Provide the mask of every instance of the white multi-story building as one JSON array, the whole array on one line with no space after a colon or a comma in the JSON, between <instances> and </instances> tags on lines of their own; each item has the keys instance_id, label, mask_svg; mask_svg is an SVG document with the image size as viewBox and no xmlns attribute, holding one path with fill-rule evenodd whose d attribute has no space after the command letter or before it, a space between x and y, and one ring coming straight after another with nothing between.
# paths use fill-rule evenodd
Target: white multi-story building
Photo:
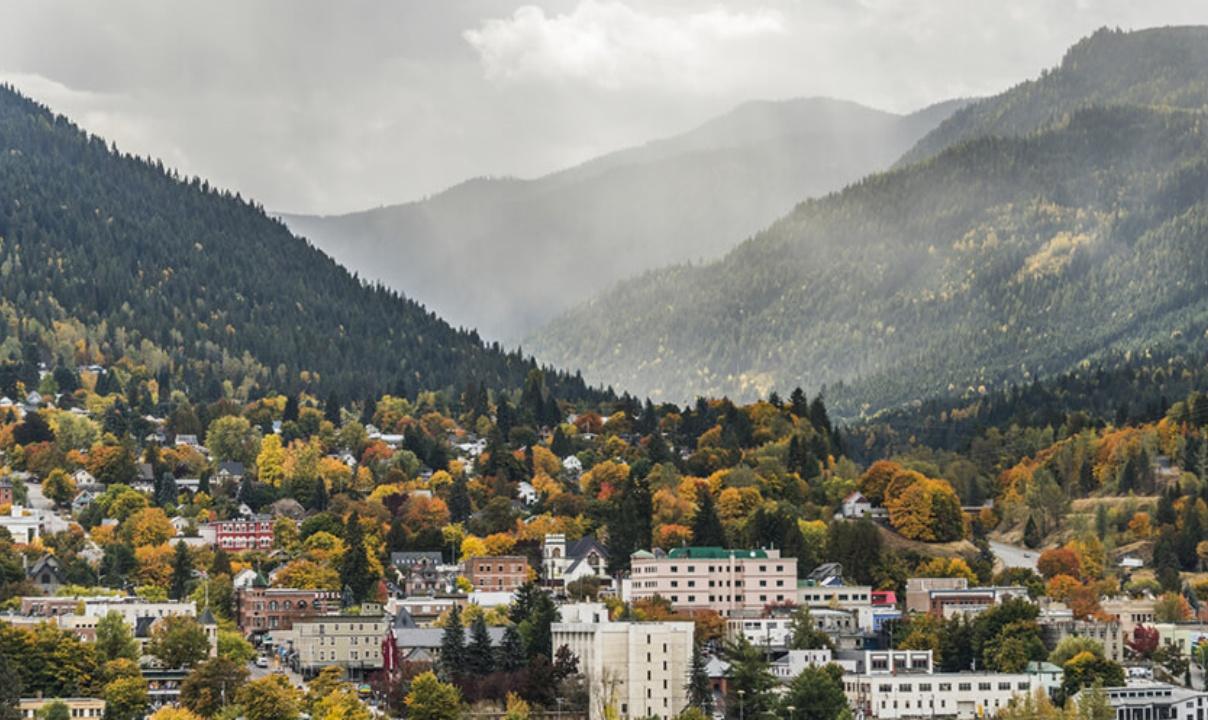
<instances>
[{"instance_id":1,"label":"white multi-story building","mask_svg":"<svg viewBox=\"0 0 1208 720\"><path fill-rule=\"evenodd\" d=\"M692 653L694 624L690 622L611 622L603 605L591 603L563 606L560 610L562 621L552 625L552 652L565 645L579 659L581 671L586 678L590 699L589 720L601 720L609 707L622 717L644 717L655 716L669 720L686 707L688 702L686 687L688 683Z\"/></svg>"},{"instance_id":2,"label":"white multi-story building","mask_svg":"<svg viewBox=\"0 0 1208 720\"><path fill-rule=\"evenodd\" d=\"M1027 673L934 673L929 651L867 651L862 672L844 675L844 690L858 716L888 720L915 718L954 717L960 720L989 717L1006 707L1014 696L1033 692L1038 688L1050 693L1061 685L1062 670L1046 663L1034 665Z\"/></svg>"},{"instance_id":3,"label":"white multi-story building","mask_svg":"<svg viewBox=\"0 0 1208 720\"><path fill-rule=\"evenodd\" d=\"M8 514L0 517L0 527L7 529L17 544L29 544L41 536L44 531L44 519L42 511L32 508L27 508L13 503Z\"/></svg>"},{"instance_id":4,"label":"white multi-story building","mask_svg":"<svg viewBox=\"0 0 1208 720\"><path fill-rule=\"evenodd\" d=\"M631 577L628 590L631 601L657 596L668 599L677 610L714 610L726 617L761 613L767 606L792 602L797 599L797 564L795 558L782 558L777 549L725 549L718 547L684 547L671 549L668 553L639 551L631 555Z\"/></svg>"},{"instance_id":5,"label":"white multi-story building","mask_svg":"<svg viewBox=\"0 0 1208 720\"><path fill-rule=\"evenodd\" d=\"M1201 692L1167 684L1147 682L1119 687L1104 688L1109 701L1116 713L1117 720L1204 720L1208 711L1208 693ZM1074 699L1080 699L1081 692Z\"/></svg>"}]
</instances>

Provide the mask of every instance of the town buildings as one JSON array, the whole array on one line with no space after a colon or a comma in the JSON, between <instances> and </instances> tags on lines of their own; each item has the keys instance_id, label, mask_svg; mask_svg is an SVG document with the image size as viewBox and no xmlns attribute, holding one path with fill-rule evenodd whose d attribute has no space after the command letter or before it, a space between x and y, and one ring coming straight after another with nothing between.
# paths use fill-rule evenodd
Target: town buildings
<instances>
[{"instance_id":1,"label":"town buildings","mask_svg":"<svg viewBox=\"0 0 1208 720\"><path fill-rule=\"evenodd\" d=\"M715 610L727 618L745 614L760 614L766 606L794 601L797 597L797 566L794 558L781 558L778 549L725 549L718 547L683 547L664 552L658 549L654 553L639 550L631 556L632 573L628 591L633 601L656 596L664 597L678 610Z\"/></svg>"},{"instance_id":2,"label":"town buildings","mask_svg":"<svg viewBox=\"0 0 1208 720\"><path fill-rule=\"evenodd\" d=\"M45 705L56 701L64 703L68 708L71 720L99 720L104 716L106 705L104 699L94 698L21 698L18 702L17 709L22 719L29 720L39 717L38 713Z\"/></svg>"},{"instance_id":3,"label":"town buildings","mask_svg":"<svg viewBox=\"0 0 1208 720\"><path fill-rule=\"evenodd\" d=\"M967 720L992 716L1008 705L1012 697L1042 689L1049 693L1061 686L1061 669L1046 663L1033 664L1026 673L935 673L929 651L868 651L861 672L846 674L843 679L844 689L857 715L882 720L945 717Z\"/></svg>"},{"instance_id":4,"label":"town buildings","mask_svg":"<svg viewBox=\"0 0 1208 720\"><path fill-rule=\"evenodd\" d=\"M468 558L464 564L464 575L475 591L511 592L527 582L529 568L526 557L519 555L508 555L506 556L488 556Z\"/></svg>"},{"instance_id":5,"label":"town buildings","mask_svg":"<svg viewBox=\"0 0 1208 720\"><path fill-rule=\"evenodd\" d=\"M1116 720L1203 720L1208 712L1208 693L1162 683L1145 682L1125 686L1104 688L1109 702L1116 713Z\"/></svg>"},{"instance_id":6,"label":"town buildings","mask_svg":"<svg viewBox=\"0 0 1208 720\"><path fill-rule=\"evenodd\" d=\"M382 668L382 644L386 640L389 623L387 616L378 614L370 616L340 615L294 619L291 630L276 634L288 650L291 663L296 671L309 677L324 667L333 665L342 667L355 677L364 677L365 672Z\"/></svg>"},{"instance_id":7,"label":"town buildings","mask_svg":"<svg viewBox=\"0 0 1208 720\"><path fill-rule=\"evenodd\" d=\"M546 584L555 587L563 587L567 584L586 577L598 578L605 587L610 586L612 580L607 573L608 549L592 535L587 535L572 543L568 543L566 536L560 533L552 533L545 536L542 547L542 576Z\"/></svg>"},{"instance_id":8,"label":"town buildings","mask_svg":"<svg viewBox=\"0 0 1208 720\"><path fill-rule=\"evenodd\" d=\"M235 552L252 549L271 549L273 544L273 519L265 514L243 518L237 518L204 524L200 530L200 535L212 544L227 550Z\"/></svg>"},{"instance_id":9,"label":"town buildings","mask_svg":"<svg viewBox=\"0 0 1208 720\"><path fill-rule=\"evenodd\" d=\"M440 552L432 551L391 552L391 565L395 570L400 591L406 596L427 595L450 592L454 587L461 568L457 565L444 563Z\"/></svg>"},{"instance_id":10,"label":"town buildings","mask_svg":"<svg viewBox=\"0 0 1208 720\"><path fill-rule=\"evenodd\" d=\"M262 577L260 582L254 582L251 587L236 589L236 618L238 627L248 637L280 630L290 630L297 620L319 616L338 611L341 605L341 594L333 591L266 587Z\"/></svg>"},{"instance_id":11,"label":"town buildings","mask_svg":"<svg viewBox=\"0 0 1208 720\"><path fill-rule=\"evenodd\" d=\"M605 607L599 604L587 603L561 606L561 622L552 624L553 648L565 646L578 657L591 697L589 716L590 720L601 720L607 716L673 718L687 705L687 687L693 646L693 622L659 622L643 623L610 621Z\"/></svg>"}]
</instances>

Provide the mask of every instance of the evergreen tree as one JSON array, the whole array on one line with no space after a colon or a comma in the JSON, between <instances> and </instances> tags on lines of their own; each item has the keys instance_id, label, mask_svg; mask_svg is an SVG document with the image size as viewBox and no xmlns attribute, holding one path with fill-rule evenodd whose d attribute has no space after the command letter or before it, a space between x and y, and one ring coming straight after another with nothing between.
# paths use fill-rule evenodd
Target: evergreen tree
<instances>
[{"instance_id":1,"label":"evergreen tree","mask_svg":"<svg viewBox=\"0 0 1208 720\"><path fill-rule=\"evenodd\" d=\"M187 597L189 584L192 578L193 564L187 545L182 541L178 541L175 547L175 552L172 569L169 593L170 597L177 600L182 600Z\"/></svg>"},{"instance_id":2,"label":"evergreen tree","mask_svg":"<svg viewBox=\"0 0 1208 720\"><path fill-rule=\"evenodd\" d=\"M232 569L229 554L220 546L216 546L214 552L209 571L209 574L213 577L223 574L230 576L232 575Z\"/></svg>"},{"instance_id":3,"label":"evergreen tree","mask_svg":"<svg viewBox=\"0 0 1208 720\"><path fill-rule=\"evenodd\" d=\"M692 533L692 542L694 546L710 546L727 547L724 528L717 512L712 496L707 487L702 485L697 492L697 509L693 518Z\"/></svg>"},{"instance_id":4,"label":"evergreen tree","mask_svg":"<svg viewBox=\"0 0 1208 720\"><path fill-rule=\"evenodd\" d=\"M1196 549L1202 538L1202 527L1196 501L1189 497L1184 506L1176 548L1180 564L1184 570L1193 571L1198 569L1198 555Z\"/></svg>"},{"instance_id":5,"label":"evergreen tree","mask_svg":"<svg viewBox=\"0 0 1208 720\"><path fill-rule=\"evenodd\" d=\"M631 554L639 549L650 548L652 544L652 498L646 478L634 477L632 473L628 480L624 483L619 500L615 504L608 523L610 542L608 565L610 573L628 569Z\"/></svg>"},{"instance_id":6,"label":"evergreen tree","mask_svg":"<svg viewBox=\"0 0 1208 720\"><path fill-rule=\"evenodd\" d=\"M321 512L327 509L329 499L326 484L321 476L315 478L313 482L313 493L311 493L311 497L310 508L318 512Z\"/></svg>"},{"instance_id":7,"label":"evergreen tree","mask_svg":"<svg viewBox=\"0 0 1208 720\"><path fill-rule=\"evenodd\" d=\"M509 624L505 630L500 644L497 649L496 666L500 671L509 672L515 672L524 667L526 662L522 639L514 624Z\"/></svg>"},{"instance_id":8,"label":"evergreen tree","mask_svg":"<svg viewBox=\"0 0 1208 720\"><path fill-rule=\"evenodd\" d=\"M574 450L573 444L560 425L555 429L550 448L553 453L561 459L573 454Z\"/></svg>"},{"instance_id":9,"label":"evergreen tree","mask_svg":"<svg viewBox=\"0 0 1208 720\"><path fill-rule=\"evenodd\" d=\"M362 406L360 421L362 425L371 425L376 411L377 401L371 394L365 401Z\"/></svg>"},{"instance_id":10,"label":"evergreen tree","mask_svg":"<svg viewBox=\"0 0 1208 720\"><path fill-rule=\"evenodd\" d=\"M463 475L458 475L454 480L450 488L448 499L448 508L452 522L464 522L470 517L473 511L467 481Z\"/></svg>"},{"instance_id":11,"label":"evergreen tree","mask_svg":"<svg viewBox=\"0 0 1208 720\"><path fill-rule=\"evenodd\" d=\"M442 677L446 682L455 682L462 674L465 669L466 656L465 637L460 606L455 604L451 609L445 623L441 644L441 652L439 660L439 670Z\"/></svg>"},{"instance_id":12,"label":"evergreen tree","mask_svg":"<svg viewBox=\"0 0 1208 720\"><path fill-rule=\"evenodd\" d=\"M398 552L406 549L408 542L407 535L401 516L395 516L391 521L390 528L385 539L385 543L389 552Z\"/></svg>"},{"instance_id":13,"label":"evergreen tree","mask_svg":"<svg viewBox=\"0 0 1208 720\"><path fill-rule=\"evenodd\" d=\"M1029 514L1024 533L1024 546L1034 549L1040 546L1043 540L1036 522L1034 516Z\"/></svg>"},{"instance_id":14,"label":"evergreen tree","mask_svg":"<svg viewBox=\"0 0 1208 720\"><path fill-rule=\"evenodd\" d=\"M296 396L290 395L287 399L282 418L282 422L297 422L299 418L299 403Z\"/></svg>"},{"instance_id":15,"label":"evergreen tree","mask_svg":"<svg viewBox=\"0 0 1208 720\"><path fill-rule=\"evenodd\" d=\"M340 405L340 401L338 396L334 390L329 395L324 406L324 418L330 422L337 428L341 427Z\"/></svg>"},{"instance_id":16,"label":"evergreen tree","mask_svg":"<svg viewBox=\"0 0 1208 720\"><path fill-rule=\"evenodd\" d=\"M1176 520L1176 512L1174 506L1174 502L1177 498L1177 492L1172 486L1160 495L1155 514L1155 521L1157 525L1173 525Z\"/></svg>"},{"instance_id":17,"label":"evergreen tree","mask_svg":"<svg viewBox=\"0 0 1208 720\"><path fill-rule=\"evenodd\" d=\"M176 481L171 472L164 472L161 477L155 488L155 503L161 507L165 507L175 505L177 501L179 493Z\"/></svg>"},{"instance_id":18,"label":"evergreen tree","mask_svg":"<svg viewBox=\"0 0 1208 720\"><path fill-rule=\"evenodd\" d=\"M466 659L467 671L475 676L482 677L488 675L495 670L494 653L487 625L484 617L480 612L474 620L471 626L471 637Z\"/></svg>"},{"instance_id":19,"label":"evergreen tree","mask_svg":"<svg viewBox=\"0 0 1208 720\"><path fill-rule=\"evenodd\" d=\"M700 644L696 643L693 648L687 692L689 704L701 710L707 718L713 715L713 695L710 680L707 673L705 656Z\"/></svg>"},{"instance_id":20,"label":"evergreen tree","mask_svg":"<svg viewBox=\"0 0 1208 720\"><path fill-rule=\"evenodd\" d=\"M358 513L354 511L348 518L344 533L345 552L340 561L340 578L341 586L351 589L354 600L359 603L364 602L369 596L374 580L371 576L365 544L363 530L360 524Z\"/></svg>"},{"instance_id":21,"label":"evergreen tree","mask_svg":"<svg viewBox=\"0 0 1208 720\"><path fill-rule=\"evenodd\" d=\"M801 419L805 419L809 418L809 407L808 400L803 390L797 386L790 395L790 409L791 413Z\"/></svg>"}]
</instances>

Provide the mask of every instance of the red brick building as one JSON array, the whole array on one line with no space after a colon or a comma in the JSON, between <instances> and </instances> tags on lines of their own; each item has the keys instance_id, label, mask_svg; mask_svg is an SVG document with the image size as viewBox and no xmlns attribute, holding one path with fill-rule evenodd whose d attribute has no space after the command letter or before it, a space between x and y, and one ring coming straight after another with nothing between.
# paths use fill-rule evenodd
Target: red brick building
<instances>
[{"instance_id":1,"label":"red brick building","mask_svg":"<svg viewBox=\"0 0 1208 720\"><path fill-rule=\"evenodd\" d=\"M209 523L204 528L202 536L208 538L212 544L227 550L236 552L253 549L271 549L273 542L273 518L266 516L257 516L248 518L239 518Z\"/></svg>"},{"instance_id":2,"label":"red brick building","mask_svg":"<svg viewBox=\"0 0 1208 720\"><path fill-rule=\"evenodd\" d=\"M465 576L473 586L475 591L512 591L524 584L528 577L528 562L525 556L490 556L472 558L465 561Z\"/></svg>"},{"instance_id":3,"label":"red brick building","mask_svg":"<svg viewBox=\"0 0 1208 720\"><path fill-rule=\"evenodd\" d=\"M245 635L260 634L277 630L290 630L297 619L314 617L338 611L341 605L340 593L332 591L285 588L269 588L259 584L249 588L239 588L236 595L236 615L238 626Z\"/></svg>"}]
</instances>

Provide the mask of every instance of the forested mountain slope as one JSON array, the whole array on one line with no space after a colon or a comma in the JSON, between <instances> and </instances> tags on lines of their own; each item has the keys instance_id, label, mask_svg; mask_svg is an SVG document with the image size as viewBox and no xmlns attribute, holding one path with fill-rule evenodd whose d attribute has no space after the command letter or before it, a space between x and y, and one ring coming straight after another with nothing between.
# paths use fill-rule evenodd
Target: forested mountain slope
<instances>
[{"instance_id":1,"label":"forested mountain slope","mask_svg":"<svg viewBox=\"0 0 1208 720\"><path fill-rule=\"evenodd\" d=\"M943 149L984 135L1025 135L1057 121L1072 111L1093 105L1126 104L1191 109L1208 108L1208 27L1168 27L1129 32L1103 29L1070 48L1057 68L1043 73L1039 79L1027 81L999 95L979 100L959 109L926 136L897 163L903 165L933 156Z\"/></svg>"},{"instance_id":2,"label":"forested mountain slope","mask_svg":"<svg viewBox=\"0 0 1208 720\"><path fill-rule=\"evenodd\" d=\"M427 200L335 217L283 216L289 226L356 272L407 292L455 323L477 328L489 338L520 338L564 310L623 279L665 264L716 257L767 225L803 198L824 194L888 165L962 103L944 103L904 117L828 98L749 103L688 133L603 156L579 166L534 180L473 179Z\"/></svg>"},{"instance_id":3,"label":"forested mountain slope","mask_svg":"<svg viewBox=\"0 0 1208 720\"><path fill-rule=\"evenodd\" d=\"M958 393L1058 373L1111 350L1145 347L1177 333L1200 338L1208 324L1208 158L1201 112L1118 103L1064 114L1055 124L1025 137L983 137L953 146L932 159L869 178L833 196L807 203L715 264L671 267L633 280L551 324L536 342L539 357L583 368L588 376L657 397L679 400L698 394L750 397L776 387L829 385L828 398L846 416L931 396ZM1095 42L1117 43L1116 35L1100 33L1079 46L1086 55L1128 64L1125 55L1093 52ZM1181 78L1180 54L1166 53L1176 65L1168 75ZM1084 79L1114 77L1111 68L1099 68ZM1171 41L1181 45L1188 33L1172 29Z\"/></svg>"},{"instance_id":4,"label":"forested mountain slope","mask_svg":"<svg viewBox=\"0 0 1208 720\"><path fill-rule=\"evenodd\" d=\"M0 362L110 363L123 358L171 381L182 381L199 397L210 399L225 392L246 396L266 387L287 391L305 388L335 390L348 398L403 385L413 390L483 382L489 386L520 387L533 362L483 345L476 334L459 331L393 290L368 286L251 203L198 180L180 178L160 164L123 154L5 86L0 89L0 332ZM549 381L572 395L585 391L581 380L560 376Z\"/></svg>"}]
</instances>

